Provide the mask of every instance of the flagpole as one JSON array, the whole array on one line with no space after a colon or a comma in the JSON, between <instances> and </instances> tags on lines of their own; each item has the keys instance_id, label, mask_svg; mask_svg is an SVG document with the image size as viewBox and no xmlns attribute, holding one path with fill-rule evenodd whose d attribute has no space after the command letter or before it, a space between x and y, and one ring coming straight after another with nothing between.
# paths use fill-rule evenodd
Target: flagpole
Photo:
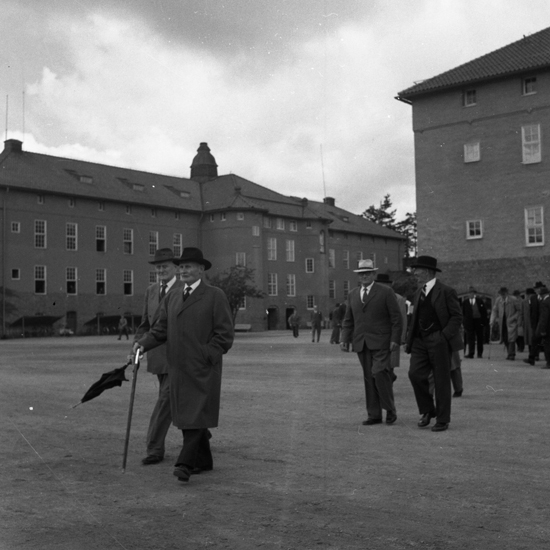
<instances>
[{"instance_id":1,"label":"flagpole","mask_svg":"<svg viewBox=\"0 0 550 550\"><path fill-rule=\"evenodd\" d=\"M131 424L133 409L137 378L137 374L139 367L139 357L140 353L139 348L136 352L134 360L134 367L131 392L128 415L126 433L124 448L122 468L122 472L125 473L127 458L129 442Z\"/></svg>"}]
</instances>

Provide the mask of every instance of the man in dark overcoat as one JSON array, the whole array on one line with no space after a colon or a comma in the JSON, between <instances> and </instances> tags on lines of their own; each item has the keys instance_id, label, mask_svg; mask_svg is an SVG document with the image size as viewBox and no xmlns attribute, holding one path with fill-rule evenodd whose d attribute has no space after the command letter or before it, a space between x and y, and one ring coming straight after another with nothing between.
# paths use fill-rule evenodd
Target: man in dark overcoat
<instances>
[{"instance_id":1,"label":"man in dark overcoat","mask_svg":"<svg viewBox=\"0 0 550 550\"><path fill-rule=\"evenodd\" d=\"M422 428L428 426L432 418L436 417L436 424L432 427L432 431L439 432L447 429L451 418L451 354L464 348L460 332L462 321L461 307L455 290L437 280L436 273L441 271L437 266L437 259L430 256L419 256L411 267L419 285L413 299L414 308L405 351L411 354L409 375L421 417L417 425ZM435 396L435 403L430 391L429 376L433 373Z\"/></svg>"},{"instance_id":2,"label":"man in dark overcoat","mask_svg":"<svg viewBox=\"0 0 550 550\"><path fill-rule=\"evenodd\" d=\"M172 421L170 407L170 396L167 353L165 344L150 350L147 354L147 371L157 376L159 386L158 397L150 419L146 442L146 448L147 454L141 462L145 465L157 464L163 460L165 452L165 439ZM183 285L177 278L177 267L173 262L174 258L173 251L169 248L163 248L156 251L154 257L149 263L154 266L158 280L146 288L141 322L134 337L134 342L140 339L152 326L160 304L166 294Z\"/></svg>"},{"instance_id":3,"label":"man in dark overcoat","mask_svg":"<svg viewBox=\"0 0 550 550\"><path fill-rule=\"evenodd\" d=\"M474 287L469 287L469 297L463 299L462 308L464 330L466 334L466 340L468 344L468 354L464 357L469 358L474 358L474 351L477 347L477 357L482 358L484 346L485 332L485 327L488 321L488 313L484 301L478 296Z\"/></svg>"},{"instance_id":4,"label":"man in dark overcoat","mask_svg":"<svg viewBox=\"0 0 550 550\"><path fill-rule=\"evenodd\" d=\"M226 295L221 289L211 286L202 281L204 271L211 267L211 263L205 259L200 248L184 248L181 258L174 261L180 268L180 276L185 288L167 294L160 306L158 317L151 328L134 346L134 352L148 351L166 342L169 368L171 413L173 424L183 432L183 446L175 465L174 474L180 481L188 481L191 474L213 469L213 463L209 440L210 434L209 428L217 427L219 419L222 367L222 357L233 345L234 329L231 311Z\"/></svg>"}]
</instances>

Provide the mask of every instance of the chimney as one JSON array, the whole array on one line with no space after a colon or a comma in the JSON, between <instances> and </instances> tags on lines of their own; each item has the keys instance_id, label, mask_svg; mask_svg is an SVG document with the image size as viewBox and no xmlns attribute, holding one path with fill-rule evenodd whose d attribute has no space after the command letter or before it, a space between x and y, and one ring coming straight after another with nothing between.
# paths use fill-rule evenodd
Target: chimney
<instances>
[{"instance_id":1,"label":"chimney","mask_svg":"<svg viewBox=\"0 0 550 550\"><path fill-rule=\"evenodd\" d=\"M9 139L4 141L4 152L9 153L21 153L22 151L22 141L17 140L13 139Z\"/></svg>"},{"instance_id":2,"label":"chimney","mask_svg":"<svg viewBox=\"0 0 550 550\"><path fill-rule=\"evenodd\" d=\"M326 197L324 198L324 202L326 205L333 206L334 208L335 204L335 198L331 197Z\"/></svg>"}]
</instances>

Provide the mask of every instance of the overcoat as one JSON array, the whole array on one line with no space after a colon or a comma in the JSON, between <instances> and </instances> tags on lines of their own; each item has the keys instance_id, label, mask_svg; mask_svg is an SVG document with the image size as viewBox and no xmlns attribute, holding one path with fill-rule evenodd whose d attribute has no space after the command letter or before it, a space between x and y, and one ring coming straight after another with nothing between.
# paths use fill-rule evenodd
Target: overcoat
<instances>
[{"instance_id":1,"label":"overcoat","mask_svg":"<svg viewBox=\"0 0 550 550\"><path fill-rule=\"evenodd\" d=\"M234 330L231 310L225 293L219 288L210 286L202 281L184 303L182 288L170 291L160 305L158 317L149 331L138 342L147 351L166 342L170 382L170 399L173 424L180 429L197 429L218 427L222 371L222 356L231 348L234 337Z\"/></svg>"},{"instance_id":2,"label":"overcoat","mask_svg":"<svg viewBox=\"0 0 550 550\"><path fill-rule=\"evenodd\" d=\"M462 322L462 312L456 291L452 288L436 280L435 285L429 293L428 297L431 301L442 329L442 333L449 345L451 351L458 351L463 349L463 341L460 333L460 329ZM410 325L407 337L406 352L410 353L414 337L414 329L416 325L419 308L418 307L421 291L420 287L416 292L413 299L413 316Z\"/></svg>"},{"instance_id":3,"label":"overcoat","mask_svg":"<svg viewBox=\"0 0 550 550\"><path fill-rule=\"evenodd\" d=\"M146 289L141 321L136 333L134 340L137 341L153 326L155 318L159 311L160 293L161 285L157 282L152 284ZM156 375L168 373L168 363L166 345L162 345L150 350L147 354L147 371ZM167 292L170 292L185 285L177 279Z\"/></svg>"},{"instance_id":4,"label":"overcoat","mask_svg":"<svg viewBox=\"0 0 550 550\"><path fill-rule=\"evenodd\" d=\"M501 339L502 343L502 330L504 315L506 315L506 321L508 340L511 343L517 340L519 327L523 328L523 310L519 301L514 296L507 296L506 303L503 300L502 296L499 295L496 299L492 310L490 322L492 326L496 319L499 324Z\"/></svg>"}]
</instances>

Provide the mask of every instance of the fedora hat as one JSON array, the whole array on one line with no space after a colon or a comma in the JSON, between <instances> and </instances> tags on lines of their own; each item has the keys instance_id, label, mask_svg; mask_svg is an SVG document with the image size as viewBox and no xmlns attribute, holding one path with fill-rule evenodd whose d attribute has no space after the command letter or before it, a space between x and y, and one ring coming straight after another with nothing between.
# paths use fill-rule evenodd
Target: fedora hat
<instances>
[{"instance_id":1,"label":"fedora hat","mask_svg":"<svg viewBox=\"0 0 550 550\"><path fill-rule=\"evenodd\" d=\"M383 273L379 273L376 277L375 282L390 284L392 283L389 274Z\"/></svg>"},{"instance_id":2,"label":"fedora hat","mask_svg":"<svg viewBox=\"0 0 550 550\"><path fill-rule=\"evenodd\" d=\"M188 247L184 249L180 258L174 260L175 265L180 265L181 263L190 262L196 263L204 266L205 270L210 269L212 265L211 262L205 259L201 250L197 248L193 247Z\"/></svg>"},{"instance_id":3,"label":"fedora hat","mask_svg":"<svg viewBox=\"0 0 550 550\"><path fill-rule=\"evenodd\" d=\"M154 264L168 262L174 262L174 255L172 249L168 248L163 248L155 251L155 254L153 259L149 261L150 264Z\"/></svg>"},{"instance_id":4,"label":"fedora hat","mask_svg":"<svg viewBox=\"0 0 550 550\"><path fill-rule=\"evenodd\" d=\"M416 258L415 263L411 264L410 268L424 268L432 270L438 272L442 272L437 266L437 259L433 257L429 256L420 256Z\"/></svg>"},{"instance_id":5,"label":"fedora hat","mask_svg":"<svg viewBox=\"0 0 550 550\"><path fill-rule=\"evenodd\" d=\"M537 281L534 286L535 289L540 288L546 287L545 286L545 284L540 281Z\"/></svg>"},{"instance_id":6,"label":"fedora hat","mask_svg":"<svg viewBox=\"0 0 550 550\"><path fill-rule=\"evenodd\" d=\"M372 259L363 259L358 261L358 268L353 271L358 273L365 272L377 271L379 269L374 267L374 263Z\"/></svg>"}]
</instances>

